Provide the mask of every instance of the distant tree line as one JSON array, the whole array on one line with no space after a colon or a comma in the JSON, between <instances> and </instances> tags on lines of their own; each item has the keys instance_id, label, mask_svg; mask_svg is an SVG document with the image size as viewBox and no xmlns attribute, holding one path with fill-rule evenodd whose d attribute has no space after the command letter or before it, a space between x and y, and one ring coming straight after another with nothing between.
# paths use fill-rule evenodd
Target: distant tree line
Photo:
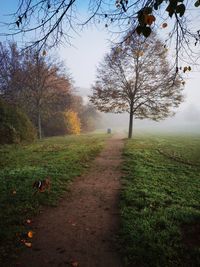
<instances>
[{"instance_id":1,"label":"distant tree line","mask_svg":"<svg viewBox=\"0 0 200 267\"><path fill-rule=\"evenodd\" d=\"M99 116L94 107L90 104L84 104L82 97L76 95L71 78L63 63L52 57L40 53L36 50L22 51L17 47L16 43L0 43L0 99L1 103L0 112L1 132L1 139L3 135L3 124L4 126L4 132L15 127L9 124L9 118L6 114L9 106L17 110L26 115L36 129L38 137L69 134L78 134L81 132L87 132L95 129Z\"/></svg>"}]
</instances>

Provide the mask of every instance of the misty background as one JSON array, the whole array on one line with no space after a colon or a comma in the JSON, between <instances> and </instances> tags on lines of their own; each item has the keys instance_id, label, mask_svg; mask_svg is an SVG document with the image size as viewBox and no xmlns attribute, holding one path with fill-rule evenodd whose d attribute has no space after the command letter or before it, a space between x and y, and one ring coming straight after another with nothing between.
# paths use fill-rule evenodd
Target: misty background
<instances>
[{"instance_id":1,"label":"misty background","mask_svg":"<svg viewBox=\"0 0 200 267\"><path fill-rule=\"evenodd\" d=\"M117 38L116 35L110 35L106 30L104 24L96 26L91 24L83 28L83 30L73 34L69 44L68 43L59 47L53 51L53 54L58 54L61 60L63 60L67 67L68 67L72 77L78 94L82 96L87 103L88 100L88 95L92 95L91 87L95 80L96 72L96 68L103 58L105 54L109 52L111 44L110 38L113 42ZM171 132L200 132L200 106L199 102L200 98L200 77L198 69L191 64L192 71L186 74L186 81L184 93L185 101L175 110L176 114L174 117L159 122L155 122L148 120L135 120L133 132L139 130ZM126 130L127 132L129 115L127 114L107 114L101 113L102 121L100 127L104 129L109 128ZM1 20L7 21L10 17L4 14L11 14L16 7L16 3L6 2L0 11ZM86 14L85 5L80 0L83 18ZM16 38L12 41L17 41L19 45L25 41L23 38L19 39ZM159 35L162 39L162 31L158 31ZM2 41L6 40L5 36L0 38ZM8 40L12 39L10 36Z\"/></svg>"},{"instance_id":2,"label":"misty background","mask_svg":"<svg viewBox=\"0 0 200 267\"><path fill-rule=\"evenodd\" d=\"M62 47L58 52L61 57L69 68L78 94L84 97L84 101L88 101L88 95L92 94L91 87L95 80L97 66L107 52L108 52L111 45L110 37L106 31L98 29L93 26L86 29L78 36L73 41L73 46L67 47ZM134 120L133 132L142 130L143 131L173 132L196 133L200 132L200 107L199 103L200 97L200 77L198 69L192 67L192 71L186 75L184 94L185 99L178 109L174 110L176 112L175 116L171 117L159 122L156 122L148 120ZM129 114L121 114L101 113L102 121L100 127L104 129L111 127L113 129L127 131L128 127Z\"/></svg>"}]
</instances>

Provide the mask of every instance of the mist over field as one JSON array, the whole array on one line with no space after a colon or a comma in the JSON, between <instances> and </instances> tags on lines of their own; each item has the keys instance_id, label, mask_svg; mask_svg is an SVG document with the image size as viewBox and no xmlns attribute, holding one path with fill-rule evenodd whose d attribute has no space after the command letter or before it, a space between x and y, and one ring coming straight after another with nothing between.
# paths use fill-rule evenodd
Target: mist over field
<instances>
[{"instance_id":1,"label":"mist over field","mask_svg":"<svg viewBox=\"0 0 200 267\"><path fill-rule=\"evenodd\" d=\"M111 45L108 34L103 31L91 28L84 31L74 42L72 47L62 48L59 52L72 73L72 77L74 80L77 93L83 97L86 103L88 100L88 96L92 94L91 88L94 83L96 75L96 70L99 64L107 52L108 52ZM134 122L133 131L162 132L166 132L171 133L175 132L190 133L200 133L200 107L199 103L200 95L200 90L199 86L200 82L199 69L199 65L193 67L191 72L184 77L186 84L183 92L185 100L175 111L176 115L159 122L155 122L148 120L135 120ZM101 113L102 121L98 128L107 129L108 127L124 131L128 131L128 114L110 114Z\"/></svg>"},{"instance_id":2,"label":"mist over field","mask_svg":"<svg viewBox=\"0 0 200 267\"><path fill-rule=\"evenodd\" d=\"M183 109L178 111L175 116L166 119L162 121L157 122L148 120L137 120L139 119L134 120L133 131L140 132L140 131L145 132L149 132L178 133L200 133L200 108L196 107L190 104L185 106ZM110 127L116 130L123 130L128 131L129 115L127 114L101 114L102 118L102 128L108 128Z\"/></svg>"},{"instance_id":3,"label":"mist over field","mask_svg":"<svg viewBox=\"0 0 200 267\"><path fill-rule=\"evenodd\" d=\"M193 133L197 134L200 133L200 106L198 105L198 101L200 97L200 91L198 88L197 80L196 78L188 80L185 91L184 90L185 99L178 109L175 110L175 115L164 120L157 122L145 119L141 120L135 119L133 125L133 133L144 132L172 133ZM107 128L111 128L114 130L128 132L129 114L126 113L122 114L100 113L101 119L98 128L106 131ZM88 102L88 95L90 95L92 91L88 88L77 88L78 94L82 95L85 102Z\"/></svg>"}]
</instances>

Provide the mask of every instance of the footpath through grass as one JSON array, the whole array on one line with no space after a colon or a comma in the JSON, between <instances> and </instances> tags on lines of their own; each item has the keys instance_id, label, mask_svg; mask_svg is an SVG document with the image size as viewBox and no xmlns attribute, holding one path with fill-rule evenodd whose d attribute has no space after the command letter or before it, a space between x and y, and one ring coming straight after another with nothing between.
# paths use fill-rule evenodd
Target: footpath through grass
<instances>
[{"instance_id":1,"label":"footpath through grass","mask_svg":"<svg viewBox=\"0 0 200 267\"><path fill-rule=\"evenodd\" d=\"M26 240L27 243L31 243L31 239L26 235L31 229L30 222L33 216L39 212L41 205L56 205L57 200L60 198L67 187L67 183L72 180L73 177L78 176L88 167L92 160L103 147L106 136L99 134L87 135L49 138L30 145L20 145L0 146L0 266L4 266L7 259L14 257L16 251L26 245L20 240ZM51 188L50 193L46 192L33 195L34 191L32 187L34 181L44 179L48 176L51 178Z\"/></svg>"},{"instance_id":2,"label":"footpath through grass","mask_svg":"<svg viewBox=\"0 0 200 267\"><path fill-rule=\"evenodd\" d=\"M167 267L174 266L200 266L200 136L185 136L187 137L175 136L168 137L160 136L161 137L138 137L126 143L124 154L125 161L124 165L125 175L121 201L122 229L120 234L122 251L127 266Z\"/></svg>"}]
</instances>

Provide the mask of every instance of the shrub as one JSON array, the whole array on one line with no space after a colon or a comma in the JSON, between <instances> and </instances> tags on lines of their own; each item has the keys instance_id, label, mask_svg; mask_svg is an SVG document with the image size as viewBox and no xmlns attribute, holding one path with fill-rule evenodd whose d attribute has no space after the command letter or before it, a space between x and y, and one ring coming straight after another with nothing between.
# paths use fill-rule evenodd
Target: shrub
<instances>
[{"instance_id":1,"label":"shrub","mask_svg":"<svg viewBox=\"0 0 200 267\"><path fill-rule=\"evenodd\" d=\"M10 105L1 100L0 101L0 144L6 144L19 143L23 141L31 142L32 141L36 138L36 131L31 122L25 114L17 108Z\"/></svg>"}]
</instances>

